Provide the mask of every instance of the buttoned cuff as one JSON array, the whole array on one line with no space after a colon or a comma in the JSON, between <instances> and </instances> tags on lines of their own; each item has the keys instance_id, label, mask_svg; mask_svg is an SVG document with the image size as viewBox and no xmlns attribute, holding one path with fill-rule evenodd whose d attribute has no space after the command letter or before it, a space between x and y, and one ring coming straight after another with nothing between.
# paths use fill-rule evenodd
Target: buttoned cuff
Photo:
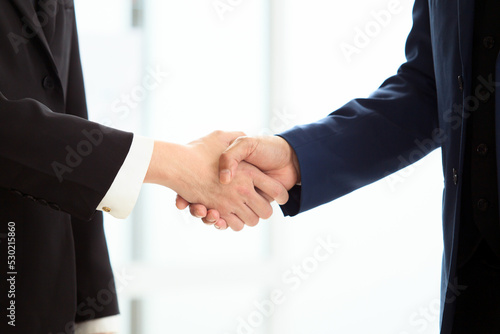
<instances>
[{"instance_id":1,"label":"buttoned cuff","mask_svg":"<svg viewBox=\"0 0 500 334\"><path fill-rule=\"evenodd\" d=\"M104 197L98 205L97 210L108 212L113 216L120 219L125 219L131 212L137 200L146 174L151 160L154 146L154 140L149 138L134 135L132 143L129 152L109 189Z\"/></svg>"}]
</instances>

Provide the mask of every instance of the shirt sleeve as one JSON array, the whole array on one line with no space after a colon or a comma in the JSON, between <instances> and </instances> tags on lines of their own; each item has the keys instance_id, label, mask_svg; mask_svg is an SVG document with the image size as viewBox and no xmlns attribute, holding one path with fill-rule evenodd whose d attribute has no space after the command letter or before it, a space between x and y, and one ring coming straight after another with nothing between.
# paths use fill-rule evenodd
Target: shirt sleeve
<instances>
[{"instance_id":1,"label":"shirt sleeve","mask_svg":"<svg viewBox=\"0 0 500 334\"><path fill-rule=\"evenodd\" d=\"M154 140L149 138L134 135L132 143L129 152L109 189L104 197L98 205L97 210L108 212L113 216L120 219L125 219L131 212L137 200L147 171L151 160L154 146Z\"/></svg>"},{"instance_id":2,"label":"shirt sleeve","mask_svg":"<svg viewBox=\"0 0 500 334\"><path fill-rule=\"evenodd\" d=\"M111 334L119 333L119 327L120 315L111 316L90 320L75 324L75 334L100 334L102 333Z\"/></svg>"}]
</instances>

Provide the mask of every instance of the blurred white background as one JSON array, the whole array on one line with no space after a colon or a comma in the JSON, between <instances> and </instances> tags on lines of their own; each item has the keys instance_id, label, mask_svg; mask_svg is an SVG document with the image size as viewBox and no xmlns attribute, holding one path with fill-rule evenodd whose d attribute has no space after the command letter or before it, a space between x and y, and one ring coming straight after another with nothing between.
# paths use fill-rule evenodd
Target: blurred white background
<instances>
[{"instance_id":1,"label":"blurred white background","mask_svg":"<svg viewBox=\"0 0 500 334\"><path fill-rule=\"evenodd\" d=\"M174 208L175 193L159 187L145 186L133 215L123 222L107 216L106 227L112 261L117 278L122 314L122 334L187 333L221 334L378 333L389 334L438 333L440 268L442 247L441 210L442 176L439 151L435 151L416 165L331 203L293 218L284 218L276 205L274 217L242 232L219 231ZM412 0L303 1L295 0L106 0L76 0L82 57L91 119L141 135L184 144L217 129L246 131L249 135L277 133L293 126L322 118L354 97L365 97L396 71L404 59L404 43L411 26ZM154 72L154 85L143 84ZM335 249L323 248L329 242L335 243Z\"/></svg>"}]
</instances>

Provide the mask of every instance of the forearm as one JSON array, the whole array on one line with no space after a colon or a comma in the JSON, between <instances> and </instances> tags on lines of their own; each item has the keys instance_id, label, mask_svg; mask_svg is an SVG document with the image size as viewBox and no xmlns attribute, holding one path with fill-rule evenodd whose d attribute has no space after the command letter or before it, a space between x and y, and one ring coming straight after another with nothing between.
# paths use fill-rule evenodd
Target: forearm
<instances>
[{"instance_id":1,"label":"forearm","mask_svg":"<svg viewBox=\"0 0 500 334\"><path fill-rule=\"evenodd\" d=\"M378 99L374 98L351 102L336 112L318 122L296 127L279 135L290 143L297 155L301 173L301 187L293 189L290 195L290 202L285 206L287 214L293 215L331 201L366 185L376 181L416 161L441 145L440 139L435 141L433 132L438 128L435 103L431 100L427 101L417 101L418 95L403 101ZM423 152L417 144L429 140L434 144ZM418 155L412 154L418 150Z\"/></svg>"},{"instance_id":2,"label":"forearm","mask_svg":"<svg viewBox=\"0 0 500 334\"><path fill-rule=\"evenodd\" d=\"M421 158L440 145L444 139L440 137L437 108L437 97L428 7L427 1L415 1L413 16L413 28L407 40L406 51L407 62L400 67L398 74L388 79L369 98L353 100L327 117L315 123L296 127L280 135L291 144L297 154L301 172L301 188L295 188L290 195L291 201L285 208L286 213L293 215L330 201L386 176ZM422 150L422 143L432 143Z\"/></svg>"},{"instance_id":3,"label":"forearm","mask_svg":"<svg viewBox=\"0 0 500 334\"><path fill-rule=\"evenodd\" d=\"M82 118L65 114L55 113L42 104L32 99L26 99L14 101L8 100L0 93L0 108L2 112L2 121L0 125L0 164L2 172L0 176L0 187L14 191L19 194L38 199L82 219L88 219L95 211L96 207L109 188L128 153L133 138L133 134L105 127Z\"/></svg>"}]
</instances>

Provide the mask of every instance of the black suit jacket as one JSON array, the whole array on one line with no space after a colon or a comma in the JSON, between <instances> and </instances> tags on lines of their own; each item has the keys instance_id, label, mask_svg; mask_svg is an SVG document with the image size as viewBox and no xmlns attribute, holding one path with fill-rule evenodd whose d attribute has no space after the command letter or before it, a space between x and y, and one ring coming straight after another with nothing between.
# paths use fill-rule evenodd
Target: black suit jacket
<instances>
[{"instance_id":1,"label":"black suit jacket","mask_svg":"<svg viewBox=\"0 0 500 334\"><path fill-rule=\"evenodd\" d=\"M73 323L118 313L115 289L103 230L101 213L96 213L95 209L112 183L128 152L132 141L132 134L107 128L88 121L73 4L73 0L41 0L37 9L30 0L6 0L0 3L0 333L73 333ZM8 324L12 319L11 302L15 302L15 327ZM7 257L15 251L15 257Z\"/></svg>"}]
</instances>

